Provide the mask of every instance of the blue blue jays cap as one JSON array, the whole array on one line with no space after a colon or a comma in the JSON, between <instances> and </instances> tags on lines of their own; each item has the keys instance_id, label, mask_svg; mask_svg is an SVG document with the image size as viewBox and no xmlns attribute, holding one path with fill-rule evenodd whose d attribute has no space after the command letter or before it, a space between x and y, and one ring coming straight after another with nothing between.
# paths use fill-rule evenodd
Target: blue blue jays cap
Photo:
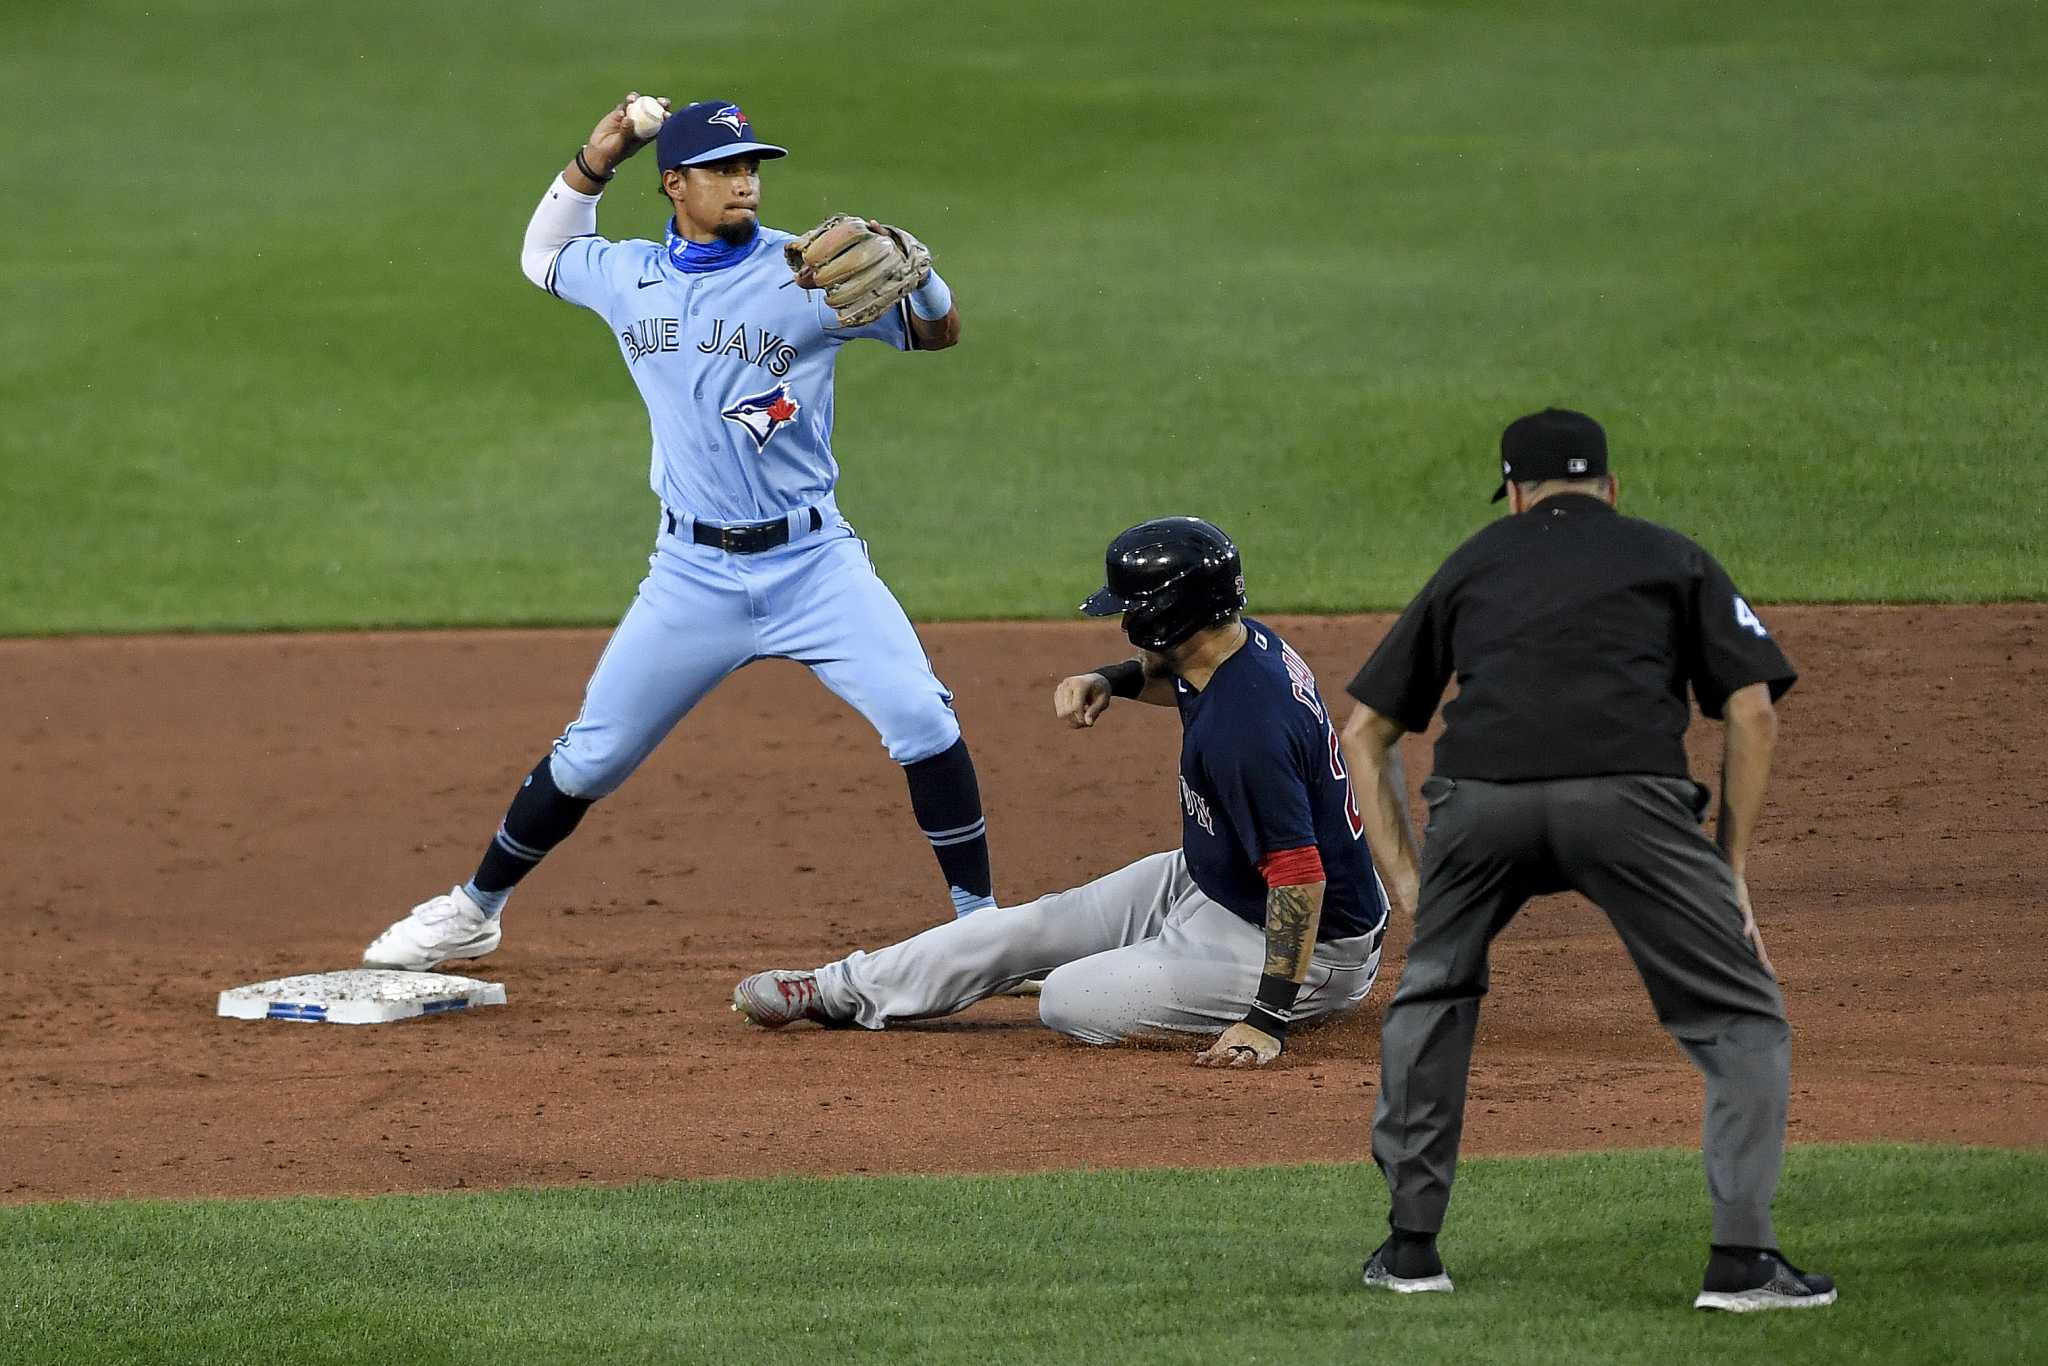
<instances>
[{"instance_id":1,"label":"blue blue jays cap","mask_svg":"<svg viewBox=\"0 0 2048 1366\"><path fill-rule=\"evenodd\" d=\"M764 160L788 156L785 148L755 141L750 120L737 104L723 100L706 100L673 111L663 123L656 137L658 166L661 171L751 155Z\"/></svg>"}]
</instances>

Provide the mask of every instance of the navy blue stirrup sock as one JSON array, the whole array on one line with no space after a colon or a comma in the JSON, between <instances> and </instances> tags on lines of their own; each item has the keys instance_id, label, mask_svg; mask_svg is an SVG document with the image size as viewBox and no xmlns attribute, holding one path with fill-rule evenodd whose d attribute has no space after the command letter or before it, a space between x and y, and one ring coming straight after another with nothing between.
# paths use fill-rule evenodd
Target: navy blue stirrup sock
<instances>
[{"instance_id":1,"label":"navy blue stirrup sock","mask_svg":"<svg viewBox=\"0 0 2048 1366\"><path fill-rule=\"evenodd\" d=\"M994 905L991 868L977 777L964 737L939 755L904 766L913 810L921 829L932 846L949 888L957 916Z\"/></svg>"},{"instance_id":2,"label":"navy blue stirrup sock","mask_svg":"<svg viewBox=\"0 0 2048 1366\"><path fill-rule=\"evenodd\" d=\"M489 914L500 912L512 889L558 844L570 835L594 802L562 793L551 776L551 756L543 759L527 777L465 890Z\"/></svg>"}]
</instances>

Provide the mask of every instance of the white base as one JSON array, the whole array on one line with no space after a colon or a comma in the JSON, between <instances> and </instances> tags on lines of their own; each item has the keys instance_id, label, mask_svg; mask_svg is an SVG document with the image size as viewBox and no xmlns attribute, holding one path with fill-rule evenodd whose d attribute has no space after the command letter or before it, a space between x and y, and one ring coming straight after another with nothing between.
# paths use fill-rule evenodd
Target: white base
<instances>
[{"instance_id":1,"label":"white base","mask_svg":"<svg viewBox=\"0 0 2048 1366\"><path fill-rule=\"evenodd\" d=\"M300 975L227 989L219 994L217 1014L237 1019L275 1019L346 1024L380 1023L507 1002L504 985L446 974L362 968L325 973Z\"/></svg>"}]
</instances>

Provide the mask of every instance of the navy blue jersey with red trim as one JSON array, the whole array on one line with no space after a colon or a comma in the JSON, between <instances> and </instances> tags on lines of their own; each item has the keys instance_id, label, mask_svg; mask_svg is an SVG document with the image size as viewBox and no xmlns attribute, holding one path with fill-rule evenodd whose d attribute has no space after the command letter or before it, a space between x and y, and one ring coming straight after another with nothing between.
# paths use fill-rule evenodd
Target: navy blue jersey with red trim
<instances>
[{"instance_id":1,"label":"navy blue jersey with red trim","mask_svg":"<svg viewBox=\"0 0 2048 1366\"><path fill-rule=\"evenodd\" d=\"M1245 643L1221 664L1200 692L1176 678L1175 696L1184 727L1180 766L1184 853L1192 879L1205 894L1243 919L1263 927L1268 887L1258 865L1268 855L1313 844L1319 853L1327 881L1318 938L1325 941L1367 934L1384 926L1387 904L1363 834L1363 821L1345 769L1333 720L1306 663L1270 628L1247 617Z\"/></svg>"}]
</instances>

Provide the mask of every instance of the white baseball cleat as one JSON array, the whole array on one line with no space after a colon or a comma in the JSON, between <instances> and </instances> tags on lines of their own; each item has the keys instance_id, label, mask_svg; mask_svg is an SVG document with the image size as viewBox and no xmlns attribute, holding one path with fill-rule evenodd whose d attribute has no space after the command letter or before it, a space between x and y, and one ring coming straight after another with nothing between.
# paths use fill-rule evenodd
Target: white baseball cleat
<instances>
[{"instance_id":1,"label":"white baseball cleat","mask_svg":"<svg viewBox=\"0 0 2048 1366\"><path fill-rule=\"evenodd\" d=\"M364 966L411 971L428 971L449 960L478 958L498 948L503 935L498 920L488 915L459 887L420 904L373 941L363 954Z\"/></svg>"},{"instance_id":2,"label":"white baseball cleat","mask_svg":"<svg viewBox=\"0 0 2048 1366\"><path fill-rule=\"evenodd\" d=\"M830 1010L823 1001L815 972L788 970L771 970L754 974L740 981L734 989L731 1008L762 1028L777 1029L799 1020L809 1020L829 1028L846 1026L851 1020Z\"/></svg>"}]
</instances>

